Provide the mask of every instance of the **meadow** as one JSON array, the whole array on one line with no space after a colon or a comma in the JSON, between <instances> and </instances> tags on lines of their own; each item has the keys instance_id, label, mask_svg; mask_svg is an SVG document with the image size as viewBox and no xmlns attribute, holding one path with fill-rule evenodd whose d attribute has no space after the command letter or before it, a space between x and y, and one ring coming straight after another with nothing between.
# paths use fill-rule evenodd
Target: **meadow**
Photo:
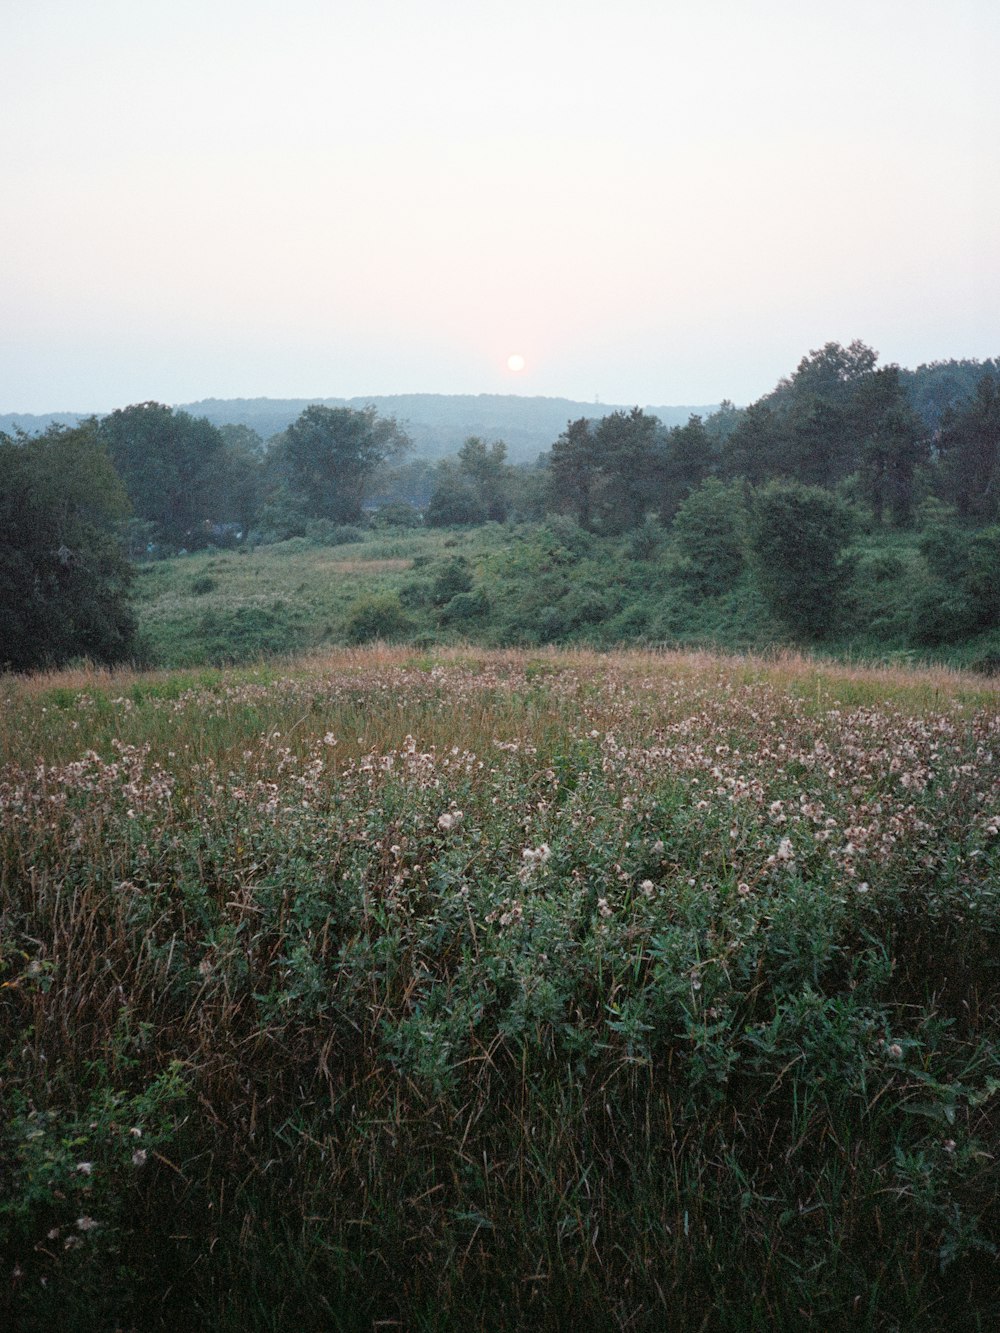
<instances>
[{"instance_id":1,"label":"meadow","mask_svg":"<svg viewBox=\"0 0 1000 1333\"><path fill-rule=\"evenodd\" d=\"M486 524L468 529L331 528L323 541L300 536L265 546L207 550L139 564L136 585L141 658L147 667L221 666L377 640L403 642L428 650L474 642L487 647L537 647L560 644L607 649L627 645L772 652L789 641L788 629L773 619L749 571L727 579L724 588L712 594L691 583L690 570L664 530L654 523L620 538L595 536L563 516L540 523ZM856 574L840 608L811 647L843 660L885 664L940 663L993 672L1000 661L1000 631L996 626L942 641L917 631L933 603L945 615L950 604L941 590L929 585L914 533L861 534L850 552Z\"/></svg>"},{"instance_id":2,"label":"meadow","mask_svg":"<svg viewBox=\"0 0 1000 1333\"><path fill-rule=\"evenodd\" d=\"M998 1117L1000 1113L1000 713L990 680L948 669L861 669L796 656L374 645L255 665L141 672L88 670L0 678L0 1253L0 1313L16 1329L818 1329L989 1329L1000 1320Z\"/></svg>"}]
</instances>

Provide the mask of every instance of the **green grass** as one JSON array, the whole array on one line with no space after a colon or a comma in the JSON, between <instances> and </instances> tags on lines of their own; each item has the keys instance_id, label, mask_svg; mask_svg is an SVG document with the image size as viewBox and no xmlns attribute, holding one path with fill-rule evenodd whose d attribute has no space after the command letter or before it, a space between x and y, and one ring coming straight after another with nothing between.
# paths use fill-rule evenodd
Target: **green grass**
<instances>
[{"instance_id":1,"label":"green grass","mask_svg":"<svg viewBox=\"0 0 1000 1333\"><path fill-rule=\"evenodd\" d=\"M1000 719L988 681L947 671L867 670L788 656L748 659L695 654L417 650L403 646L332 652L287 665L142 674L82 671L0 684L0 1249L6 1258L0 1309L16 1329L204 1328L301 1329L985 1329L996 1325L1000 1192L995 1154L1000 1085Z\"/></svg>"},{"instance_id":2,"label":"green grass","mask_svg":"<svg viewBox=\"0 0 1000 1333\"><path fill-rule=\"evenodd\" d=\"M770 616L748 573L721 596L695 597L667 541L644 559L632 539L596 539L557 519L547 524L497 526L453 532L435 530L368 532L361 541L328 548L299 537L273 546L239 551L204 552L141 566L138 582L140 639L146 664L161 667L252 662L382 637L427 646L474 642L485 645L538 646L554 643L612 647L633 643L758 652L781 647L790 637ZM995 628L960 642L930 647L913 639L913 606L925 579L913 534L883 533L863 538L856 551L858 575L837 621L814 650L848 660L906 666L927 661L992 671L1000 657L1000 639Z\"/></svg>"}]
</instances>

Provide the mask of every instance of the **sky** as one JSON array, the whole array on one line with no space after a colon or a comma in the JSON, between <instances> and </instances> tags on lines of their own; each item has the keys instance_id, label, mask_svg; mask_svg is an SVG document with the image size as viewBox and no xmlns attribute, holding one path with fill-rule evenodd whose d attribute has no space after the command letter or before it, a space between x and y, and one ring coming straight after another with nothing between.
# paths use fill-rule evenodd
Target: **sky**
<instances>
[{"instance_id":1,"label":"sky","mask_svg":"<svg viewBox=\"0 0 1000 1333\"><path fill-rule=\"evenodd\" d=\"M625 404L747 403L767 392L811 349L859 338L899 365L1000 353L1000 4L992 0L390 0L0 0L0 180L0 412L105 411L137 401L189 402L208 397L347 397L418 392L535 394Z\"/></svg>"}]
</instances>

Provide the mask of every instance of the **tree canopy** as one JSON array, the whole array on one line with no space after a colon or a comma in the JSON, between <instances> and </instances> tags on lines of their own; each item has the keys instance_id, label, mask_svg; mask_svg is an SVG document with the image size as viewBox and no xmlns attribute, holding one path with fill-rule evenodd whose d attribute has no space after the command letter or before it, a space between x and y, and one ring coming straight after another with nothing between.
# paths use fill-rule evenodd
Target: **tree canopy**
<instances>
[{"instance_id":1,"label":"tree canopy","mask_svg":"<svg viewBox=\"0 0 1000 1333\"><path fill-rule=\"evenodd\" d=\"M133 572L113 531L129 510L126 493L92 421L76 430L54 427L41 436L14 440L0 435L0 667L19 670L60 664L79 656L106 663L126 658L134 649L135 622L128 599Z\"/></svg>"},{"instance_id":2,"label":"tree canopy","mask_svg":"<svg viewBox=\"0 0 1000 1333\"><path fill-rule=\"evenodd\" d=\"M343 524L360 520L366 489L380 465L409 447L409 438L392 417L380 417L373 406L362 409L313 405L306 408L284 433L274 451L275 466L292 494L299 499L307 516Z\"/></svg>"}]
</instances>

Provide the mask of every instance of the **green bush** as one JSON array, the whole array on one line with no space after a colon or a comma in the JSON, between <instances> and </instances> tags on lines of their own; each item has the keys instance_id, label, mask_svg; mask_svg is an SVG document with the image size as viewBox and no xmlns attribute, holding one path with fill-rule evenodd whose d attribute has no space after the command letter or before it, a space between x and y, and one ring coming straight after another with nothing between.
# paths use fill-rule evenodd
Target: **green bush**
<instances>
[{"instance_id":1,"label":"green bush","mask_svg":"<svg viewBox=\"0 0 1000 1333\"><path fill-rule=\"evenodd\" d=\"M365 594L353 604L348 614L345 630L349 642L362 643L378 639L393 640L404 638L413 626L402 608L398 594L394 593Z\"/></svg>"},{"instance_id":2,"label":"green bush","mask_svg":"<svg viewBox=\"0 0 1000 1333\"><path fill-rule=\"evenodd\" d=\"M729 589L739 577L744 567L743 547L746 512L742 489L738 483L727 485L711 477L689 494L681 504L674 517L671 530L677 550L685 561L683 580L704 596L717 595Z\"/></svg>"},{"instance_id":3,"label":"green bush","mask_svg":"<svg viewBox=\"0 0 1000 1333\"><path fill-rule=\"evenodd\" d=\"M458 626L482 620L489 615L491 607L490 601L484 589L479 588L474 591L458 593L446 603L441 612L442 624Z\"/></svg>"},{"instance_id":4,"label":"green bush","mask_svg":"<svg viewBox=\"0 0 1000 1333\"><path fill-rule=\"evenodd\" d=\"M433 587L433 596L436 604L442 605L458 594L470 592L472 585L472 574L467 560L461 556L456 556L440 567L435 577Z\"/></svg>"},{"instance_id":5,"label":"green bush","mask_svg":"<svg viewBox=\"0 0 1000 1333\"><path fill-rule=\"evenodd\" d=\"M372 527L378 529L392 527L410 529L422 526L422 515L411 503L404 501L394 501L384 505L372 516L371 523Z\"/></svg>"},{"instance_id":6,"label":"green bush","mask_svg":"<svg viewBox=\"0 0 1000 1333\"><path fill-rule=\"evenodd\" d=\"M853 528L852 516L844 504L827 490L790 481L775 481L754 493L748 521L749 544L756 581L772 613L793 634L817 639L832 629L843 593L851 581L852 564L844 552Z\"/></svg>"},{"instance_id":7,"label":"green bush","mask_svg":"<svg viewBox=\"0 0 1000 1333\"><path fill-rule=\"evenodd\" d=\"M954 642L972 631L975 621L974 611L968 600L961 591L939 579L931 579L921 587L912 605L910 619L910 632L916 643L933 646Z\"/></svg>"}]
</instances>

